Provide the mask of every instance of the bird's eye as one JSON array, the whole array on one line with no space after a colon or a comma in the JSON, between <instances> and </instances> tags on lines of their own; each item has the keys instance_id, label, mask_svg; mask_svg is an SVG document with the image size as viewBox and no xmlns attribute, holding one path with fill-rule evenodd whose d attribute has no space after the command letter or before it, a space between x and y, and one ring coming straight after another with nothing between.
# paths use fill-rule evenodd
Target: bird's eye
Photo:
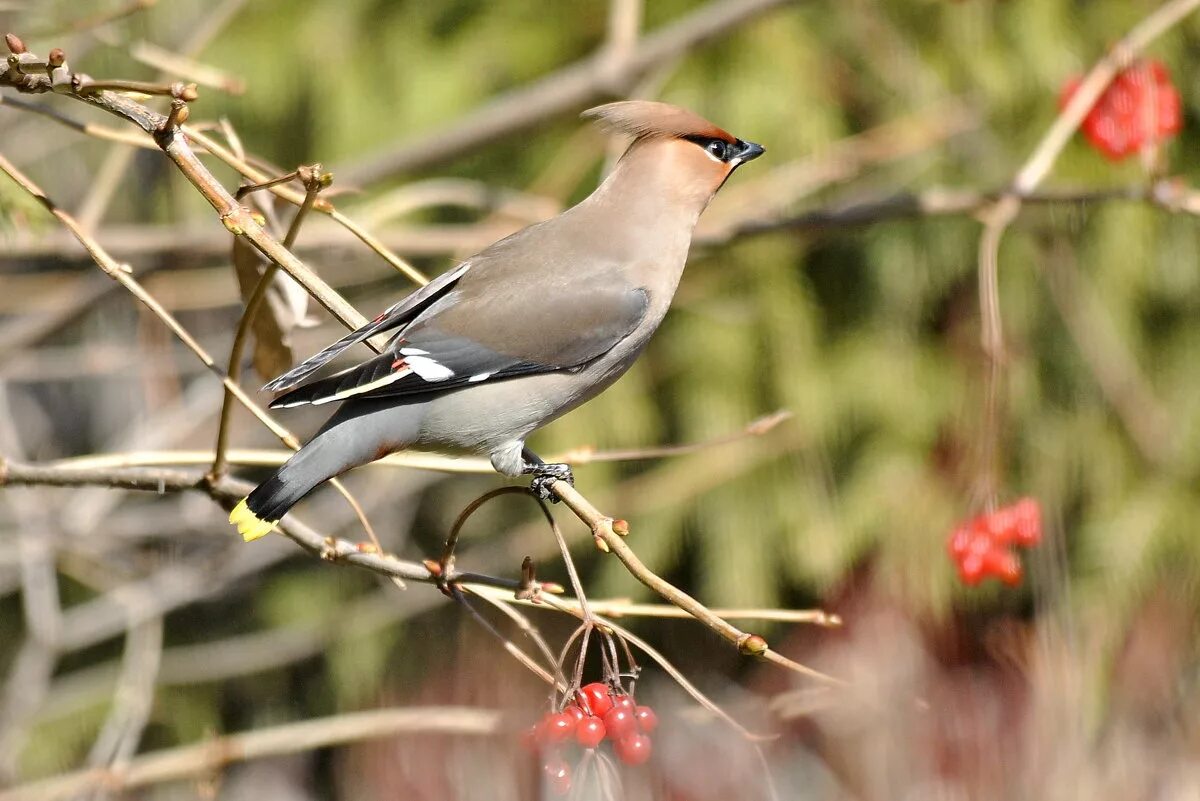
<instances>
[{"instance_id":1,"label":"bird's eye","mask_svg":"<svg viewBox=\"0 0 1200 801\"><path fill-rule=\"evenodd\" d=\"M719 160L725 160L727 149L727 144L723 141L714 139L709 142L706 147L707 152Z\"/></svg>"}]
</instances>

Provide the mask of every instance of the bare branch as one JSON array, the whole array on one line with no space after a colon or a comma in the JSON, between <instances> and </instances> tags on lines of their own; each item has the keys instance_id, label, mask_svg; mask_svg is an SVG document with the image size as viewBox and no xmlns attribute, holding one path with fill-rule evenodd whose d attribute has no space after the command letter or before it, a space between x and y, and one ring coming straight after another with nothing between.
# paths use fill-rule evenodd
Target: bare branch
<instances>
[{"instance_id":1,"label":"bare branch","mask_svg":"<svg viewBox=\"0 0 1200 801\"><path fill-rule=\"evenodd\" d=\"M743 631L715 614L696 599L663 579L645 566L623 539L628 533L628 523L622 520L615 520L603 514L572 486L562 481L556 481L550 488L591 531L600 550L613 552L630 573L653 591L701 622L736 647L744 655L757 657L770 661L807 676L832 684L843 684L840 680L789 660L770 649L766 641L758 635Z\"/></svg>"},{"instance_id":2,"label":"bare branch","mask_svg":"<svg viewBox=\"0 0 1200 801\"><path fill-rule=\"evenodd\" d=\"M191 745L158 751L136 757L120 768L84 770L0 791L0 801L53 801L71 797L83 790L99 786L121 791L204 775L237 763L401 734L448 734L482 736L494 735L502 731L500 712L464 707L410 707L359 712L287 724L216 738Z\"/></svg>"}]
</instances>

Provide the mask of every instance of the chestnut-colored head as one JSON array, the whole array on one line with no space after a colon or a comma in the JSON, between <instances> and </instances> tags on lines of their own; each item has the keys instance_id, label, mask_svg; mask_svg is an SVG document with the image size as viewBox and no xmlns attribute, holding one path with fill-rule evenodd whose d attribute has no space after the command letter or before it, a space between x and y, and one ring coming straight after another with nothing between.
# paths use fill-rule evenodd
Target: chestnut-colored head
<instances>
[{"instance_id":1,"label":"chestnut-colored head","mask_svg":"<svg viewBox=\"0 0 1200 801\"><path fill-rule=\"evenodd\" d=\"M633 141L622 161L632 180L650 181L680 202L703 207L738 166L761 155L765 151L760 145L739 139L700 116L686 109L666 103L651 101L622 101L596 107L583 112L583 116L592 119L606 131L631 136Z\"/></svg>"}]
</instances>

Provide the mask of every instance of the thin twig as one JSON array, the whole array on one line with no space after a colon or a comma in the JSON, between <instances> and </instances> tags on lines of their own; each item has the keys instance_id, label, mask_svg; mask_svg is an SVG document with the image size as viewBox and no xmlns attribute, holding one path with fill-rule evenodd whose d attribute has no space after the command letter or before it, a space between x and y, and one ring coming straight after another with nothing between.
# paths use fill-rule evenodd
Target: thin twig
<instances>
[{"instance_id":1,"label":"thin twig","mask_svg":"<svg viewBox=\"0 0 1200 801\"><path fill-rule=\"evenodd\" d=\"M711 612L721 618L809 624L834 628L841 626L843 621L839 615L821 610L759 609L749 608L711 608ZM689 612L670 604L650 604L634 603L624 599L589 599L588 603L595 614L612 618L633 617L643 617L667 619L695 619ZM489 588L473 588L466 586L477 594L522 605L537 607L541 601L511 599L500 591ZM578 607L569 597L557 597L557 604L567 607Z\"/></svg>"},{"instance_id":2,"label":"thin twig","mask_svg":"<svg viewBox=\"0 0 1200 801\"><path fill-rule=\"evenodd\" d=\"M577 465L606 462L651 460L680 456L707 449L727 445L751 437L761 436L775 429L777 425L791 417L791 412L781 411L748 423L742 430L696 442L632 449L596 450L590 446L577 447L548 457L551 461ZM70 457L56 461L55 465L84 467L188 466L213 463L214 451L156 450ZM449 456L417 451L392 453L368 466L429 470L450 473L494 474L494 469L486 458ZM260 449L229 449L226 454L226 462L242 466L279 466L291 456L291 451Z\"/></svg>"},{"instance_id":3,"label":"thin twig","mask_svg":"<svg viewBox=\"0 0 1200 801\"><path fill-rule=\"evenodd\" d=\"M161 662L163 638L163 623L160 617L129 626L120 676L113 697L113 705L89 753L88 762L92 768L123 769L135 754L152 709L157 675Z\"/></svg>"},{"instance_id":4,"label":"thin twig","mask_svg":"<svg viewBox=\"0 0 1200 801\"><path fill-rule=\"evenodd\" d=\"M566 684L558 680L506 636L480 613L469 600L464 592L456 584L448 584L447 589L447 594L464 608L478 624L499 641L504 650L539 678L556 689L560 692L566 692Z\"/></svg>"},{"instance_id":5,"label":"thin twig","mask_svg":"<svg viewBox=\"0 0 1200 801\"><path fill-rule=\"evenodd\" d=\"M287 187L286 183L272 179L198 130L187 128L184 133L204 147L206 151L237 171L245 178L268 189L275 195L296 205L304 203L303 195ZM378 238L339 211L326 199L320 199L313 205L316 210L329 216L339 225L347 230L380 256L397 271L405 275L420 286L428 282L426 276L398 255Z\"/></svg>"},{"instance_id":6,"label":"thin twig","mask_svg":"<svg viewBox=\"0 0 1200 801\"><path fill-rule=\"evenodd\" d=\"M203 475L163 469L110 469L84 470L22 463L0 459L0 488L7 486L46 486L69 487L96 486L158 493L195 491L208 496L225 508L230 508L254 486L248 482L226 477L215 483L208 482ZM353 542L323 535L303 524L291 514L278 525L283 534L301 547L325 560L367 569L380 574L423 583L438 584L442 579L424 565L366 549ZM465 582L482 583L515 591L520 585L516 580L470 574L462 574Z\"/></svg>"},{"instance_id":7,"label":"thin twig","mask_svg":"<svg viewBox=\"0 0 1200 801\"><path fill-rule=\"evenodd\" d=\"M130 56L134 59L158 70L162 73L170 73L187 79L200 85L220 90L235 95L242 95L245 90L245 83L240 79L209 65L200 63L191 58L158 46L149 42L139 41L133 43L129 49Z\"/></svg>"},{"instance_id":8,"label":"thin twig","mask_svg":"<svg viewBox=\"0 0 1200 801\"><path fill-rule=\"evenodd\" d=\"M553 677L547 677L549 683L558 685L559 692L567 692L567 682L556 662L554 655L540 630L521 611L514 607L512 593L501 596L498 591L493 595L494 588L471 585L461 585L462 590L480 598L495 608L515 623L522 633L533 642L546 661L557 674Z\"/></svg>"},{"instance_id":9,"label":"thin twig","mask_svg":"<svg viewBox=\"0 0 1200 801\"><path fill-rule=\"evenodd\" d=\"M63 223L84 247L103 271L123 285L172 331L221 381L226 391L226 399L234 397L287 446L295 451L301 448L300 441L285 428L276 422L247 395L233 378L219 368L216 362L165 308L130 275L129 267L118 263L68 214L51 201L41 189L0 154L0 171L5 173ZM378 538L362 507L340 480L335 478L330 483L348 502L376 549L382 551ZM214 463L218 452L214 451Z\"/></svg>"},{"instance_id":10,"label":"thin twig","mask_svg":"<svg viewBox=\"0 0 1200 801\"><path fill-rule=\"evenodd\" d=\"M198 158L190 146L186 133L181 129L165 126L167 118L121 93L109 91L75 93L67 91L68 95L129 121L151 135L162 150L215 210L226 229L236 236L243 236L270 260L277 263L337 319L349 328L360 328L368 321L343 298L263 228L248 210L240 205ZM30 54L22 54L0 74L0 85L9 85L23 92L40 93L63 90L56 87L71 87L74 77L60 55L55 64ZM50 74L24 71L36 68ZM382 343L368 342L372 347L379 348Z\"/></svg>"},{"instance_id":11,"label":"thin twig","mask_svg":"<svg viewBox=\"0 0 1200 801\"><path fill-rule=\"evenodd\" d=\"M258 312L278 269L278 263L270 262L263 271L246 305L237 327L226 370L226 374L232 384L240 384L242 357L254 319ZM304 202L294 216L284 242L284 248L292 249L300 227L320 192L329 185L328 174L321 171L317 164L305 172L306 195ZM227 466L225 455L228 445L228 435L233 403L233 393L227 388L225 392L220 415L213 462L209 473L216 480L224 474Z\"/></svg>"},{"instance_id":12,"label":"thin twig","mask_svg":"<svg viewBox=\"0 0 1200 801\"><path fill-rule=\"evenodd\" d=\"M672 604L684 610L736 647L740 653L773 662L803 675L833 684L843 684L840 680L787 659L772 650L761 636L745 632L715 614L696 599L663 579L645 566L623 539L622 535L628 533L628 524L624 521L616 521L600 512L571 485L563 481L556 481L550 488L576 516L590 528L598 546L603 550L613 552L632 575Z\"/></svg>"},{"instance_id":13,"label":"thin twig","mask_svg":"<svg viewBox=\"0 0 1200 801\"><path fill-rule=\"evenodd\" d=\"M495 711L464 707L410 707L353 713L264 728L249 732L220 737L190 745L153 752L133 758L124 768L84 770L0 791L0 801L54 801L70 797L91 787L103 786L117 792L204 775L237 763L281 755L307 752L342 744L403 734L446 734L484 736L501 733L501 714Z\"/></svg>"},{"instance_id":14,"label":"thin twig","mask_svg":"<svg viewBox=\"0 0 1200 801\"><path fill-rule=\"evenodd\" d=\"M747 730L688 680L685 675L660 652L649 643L632 632L601 616L597 616L596 620L601 624L608 627L641 650L662 668L679 686L702 706L726 722L748 740L762 740L773 739L771 735L756 734ZM546 605L559 611L581 617L578 609L561 603L557 597L546 598Z\"/></svg>"}]
</instances>

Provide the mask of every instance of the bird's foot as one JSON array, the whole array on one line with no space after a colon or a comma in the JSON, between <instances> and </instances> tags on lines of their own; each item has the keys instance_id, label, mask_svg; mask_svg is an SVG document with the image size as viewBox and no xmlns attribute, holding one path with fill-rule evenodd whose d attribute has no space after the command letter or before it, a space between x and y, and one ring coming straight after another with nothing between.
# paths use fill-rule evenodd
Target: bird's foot
<instances>
[{"instance_id":1,"label":"bird's foot","mask_svg":"<svg viewBox=\"0 0 1200 801\"><path fill-rule=\"evenodd\" d=\"M530 488L539 499L557 503L560 499L552 488L556 481L563 481L574 486L574 477L569 465L560 463L554 464L540 464L532 465L525 470L534 476Z\"/></svg>"}]
</instances>

